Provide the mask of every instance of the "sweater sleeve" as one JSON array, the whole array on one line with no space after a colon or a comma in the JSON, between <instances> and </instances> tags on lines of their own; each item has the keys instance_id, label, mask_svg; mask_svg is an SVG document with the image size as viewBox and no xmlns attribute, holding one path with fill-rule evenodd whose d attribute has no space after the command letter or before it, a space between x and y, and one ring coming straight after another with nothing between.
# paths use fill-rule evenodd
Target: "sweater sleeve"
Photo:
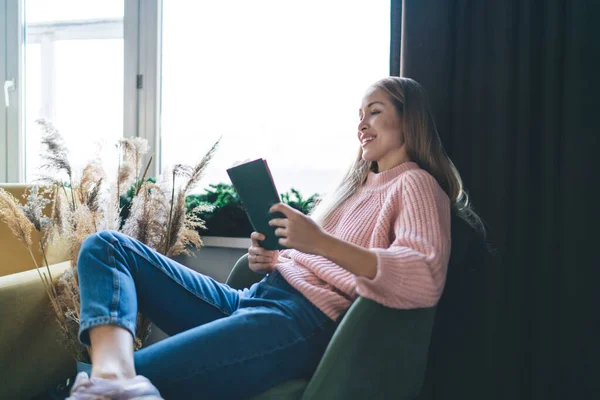
<instances>
[{"instance_id":1,"label":"sweater sleeve","mask_svg":"<svg viewBox=\"0 0 600 400\"><path fill-rule=\"evenodd\" d=\"M425 171L421 170L406 174L401 178L400 189L394 193L395 199L387 204L395 217L393 221L393 241L390 247L386 249L377 248L371 249L377 254L377 271L374 279L356 276L357 294L373 300L385 306L403 309L429 307L437 304L444 288L450 252L450 200L433 177Z\"/></svg>"}]
</instances>

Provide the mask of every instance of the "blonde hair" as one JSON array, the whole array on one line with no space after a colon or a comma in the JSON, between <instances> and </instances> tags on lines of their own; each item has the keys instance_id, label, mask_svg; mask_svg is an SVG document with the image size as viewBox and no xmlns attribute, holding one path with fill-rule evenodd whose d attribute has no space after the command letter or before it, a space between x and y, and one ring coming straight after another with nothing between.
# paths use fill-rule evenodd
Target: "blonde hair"
<instances>
[{"instance_id":1,"label":"blonde hair","mask_svg":"<svg viewBox=\"0 0 600 400\"><path fill-rule=\"evenodd\" d=\"M462 180L459 173L453 163L445 152L426 98L425 92L421 85L412 79L397 77L387 77L373 84L370 89L381 89L389 96L398 114L402 116L402 132L398 132L403 138L409 158L433 176L451 200L454 211L474 228L485 234L485 229L481 220L471 208L468 195L464 190ZM359 148L358 155L338 186L330 195L325 197L315 208L311 214L312 218L323 226L337 209L364 184L370 171L377 172L377 163L363 160L362 155L362 148Z\"/></svg>"}]
</instances>

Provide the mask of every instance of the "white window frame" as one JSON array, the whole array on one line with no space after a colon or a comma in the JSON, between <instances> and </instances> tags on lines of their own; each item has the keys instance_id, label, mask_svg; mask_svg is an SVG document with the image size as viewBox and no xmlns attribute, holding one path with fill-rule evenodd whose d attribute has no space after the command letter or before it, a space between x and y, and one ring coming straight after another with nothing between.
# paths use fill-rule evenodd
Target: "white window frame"
<instances>
[{"instance_id":1,"label":"white window frame","mask_svg":"<svg viewBox=\"0 0 600 400\"><path fill-rule=\"evenodd\" d=\"M161 173L160 133L161 65L162 0L139 0L138 7L138 35L137 70L136 81L141 78L141 85L137 91L137 136L147 139L150 149L145 161L152 155L155 155L149 170L149 176L157 176ZM126 51L125 57L129 56Z\"/></svg>"},{"instance_id":2,"label":"white window frame","mask_svg":"<svg viewBox=\"0 0 600 400\"><path fill-rule=\"evenodd\" d=\"M23 180L24 173L21 162L24 158L24 150L21 133L23 116L22 107L22 90L24 78L20 72L23 66L23 53L20 45L22 38L23 29L20 23L23 12L20 1L12 0L0 0L0 8L3 12L0 18L6 28L0 34L0 58L2 66L0 66L0 80L2 84L2 99L0 103L2 110L0 114L0 142L5 150L0 152L0 179L5 182L19 182ZM5 82L12 82L13 85L6 94L4 88ZM9 105L5 105L5 93L9 101Z\"/></svg>"},{"instance_id":3,"label":"white window frame","mask_svg":"<svg viewBox=\"0 0 600 400\"><path fill-rule=\"evenodd\" d=\"M128 137L135 136L146 138L150 148L149 155L154 154L154 160L160 161L159 125L160 111L160 50L161 14L162 4L160 0L124 0L123 32L121 37L120 26L117 20L105 19L92 20L92 25L77 27L73 23L38 24L28 27L26 42L47 44L42 51L42 64L47 63L42 70L46 77L43 81L46 86L42 90L43 117L53 120L54 115L53 104L54 92L51 63L54 52L50 34L54 40L61 39L111 38L124 37L124 86L123 135ZM0 0L0 26L7 27L0 30L0 83L14 79L14 86L9 93L10 106L5 108L3 89L0 101L0 182L25 182L24 115L24 31L24 0ZM153 162L149 174L157 176L160 170L160 162ZM62 25L70 27L69 31L60 31Z\"/></svg>"},{"instance_id":4,"label":"white window frame","mask_svg":"<svg viewBox=\"0 0 600 400\"><path fill-rule=\"evenodd\" d=\"M3 148L0 152L0 182L6 182L6 156L7 152L4 148L6 145L7 117L7 108L5 104L5 91L4 87L5 83L8 78L6 72L6 29L0 29L0 85L2 92L0 98L0 148ZM7 15L6 4L6 0L0 0L0 26L6 26Z\"/></svg>"}]
</instances>

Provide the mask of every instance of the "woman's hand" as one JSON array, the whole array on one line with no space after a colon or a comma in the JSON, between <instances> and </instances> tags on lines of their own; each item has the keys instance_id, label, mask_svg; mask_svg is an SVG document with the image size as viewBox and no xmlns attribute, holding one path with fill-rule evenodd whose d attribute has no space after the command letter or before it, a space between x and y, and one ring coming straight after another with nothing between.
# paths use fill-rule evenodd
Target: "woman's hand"
<instances>
[{"instance_id":1,"label":"woman's hand","mask_svg":"<svg viewBox=\"0 0 600 400\"><path fill-rule=\"evenodd\" d=\"M278 259L279 253L276 249L271 251L265 249L260 245L259 240L265 240L265 236L262 234L257 232L253 232L250 237L251 237L252 244L248 251L249 257L248 257L250 269L255 272L263 274L270 273L272 272Z\"/></svg>"},{"instance_id":2,"label":"woman's hand","mask_svg":"<svg viewBox=\"0 0 600 400\"><path fill-rule=\"evenodd\" d=\"M297 250L309 254L322 255L323 248L329 235L314 221L300 212L285 204L281 203L277 203L270 208L270 213L279 212L284 214L286 218L276 218L269 221L269 225L276 226L275 235L279 237L279 243L285 247Z\"/></svg>"}]
</instances>

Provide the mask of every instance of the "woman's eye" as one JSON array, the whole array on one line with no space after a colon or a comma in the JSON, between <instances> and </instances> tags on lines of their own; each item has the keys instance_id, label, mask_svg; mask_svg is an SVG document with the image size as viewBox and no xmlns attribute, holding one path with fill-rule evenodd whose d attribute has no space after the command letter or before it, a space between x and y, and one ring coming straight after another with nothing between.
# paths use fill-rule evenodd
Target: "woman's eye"
<instances>
[{"instance_id":1,"label":"woman's eye","mask_svg":"<svg viewBox=\"0 0 600 400\"><path fill-rule=\"evenodd\" d=\"M370 115L376 115L380 113L380 111L374 111L376 110L372 111L371 110Z\"/></svg>"}]
</instances>

